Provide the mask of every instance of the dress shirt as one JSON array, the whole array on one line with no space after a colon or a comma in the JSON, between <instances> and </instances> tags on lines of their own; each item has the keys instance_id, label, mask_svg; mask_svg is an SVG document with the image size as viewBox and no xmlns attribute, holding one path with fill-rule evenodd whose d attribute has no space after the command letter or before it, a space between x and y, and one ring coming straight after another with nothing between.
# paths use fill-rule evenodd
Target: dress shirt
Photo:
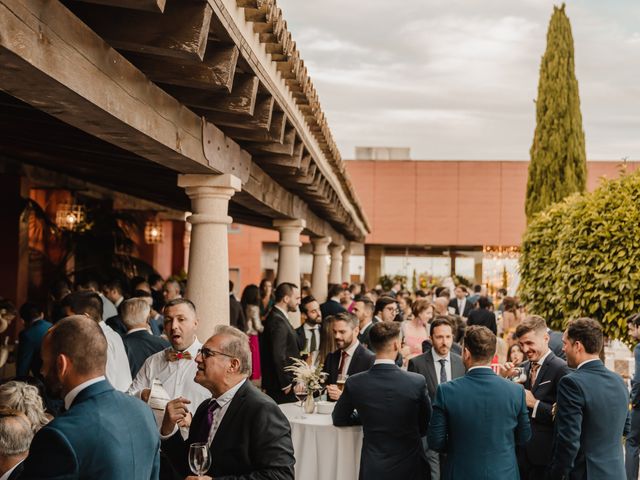
<instances>
[{"instance_id":1,"label":"dress shirt","mask_svg":"<svg viewBox=\"0 0 640 480\"><path fill-rule=\"evenodd\" d=\"M152 332L149 332L149 328L143 327L140 328L137 328L129 330L128 331L126 335L129 335L135 332L142 331L146 331L150 333Z\"/></svg>"},{"instance_id":2,"label":"dress shirt","mask_svg":"<svg viewBox=\"0 0 640 480\"><path fill-rule=\"evenodd\" d=\"M208 443L210 446L226 412L227 411L232 400L237 392L242 386L246 382L246 378L216 399L212 399L218 403L219 407L213 414L213 420L208 438Z\"/></svg>"},{"instance_id":3,"label":"dress shirt","mask_svg":"<svg viewBox=\"0 0 640 480\"><path fill-rule=\"evenodd\" d=\"M116 308L117 310L121 304L124 300L124 297L121 296L116 302L112 302Z\"/></svg>"},{"instance_id":4,"label":"dress shirt","mask_svg":"<svg viewBox=\"0 0 640 480\"><path fill-rule=\"evenodd\" d=\"M586 364L590 362L601 360L598 358L593 358L595 359L591 359L584 361L577 366L576 370L579 369Z\"/></svg>"},{"instance_id":5,"label":"dress shirt","mask_svg":"<svg viewBox=\"0 0 640 480\"><path fill-rule=\"evenodd\" d=\"M530 362L532 363L536 363L539 365L538 369L536 373L536 380L537 380L544 362L551 352L550 348L546 354L545 354L536 362ZM537 400L536 401L533 408L531 417L536 418L537 409L540 402L541 401ZM533 388L533 385L530 386Z\"/></svg>"},{"instance_id":6,"label":"dress shirt","mask_svg":"<svg viewBox=\"0 0 640 480\"><path fill-rule=\"evenodd\" d=\"M306 322L303 326L303 328L306 340L306 351L311 353L312 357L312 364L316 366L319 353L320 339L320 331L318 325L310 325ZM312 335L315 335L316 343L316 350L312 352L310 352L311 338Z\"/></svg>"},{"instance_id":7,"label":"dress shirt","mask_svg":"<svg viewBox=\"0 0 640 480\"><path fill-rule=\"evenodd\" d=\"M344 364L342 368L342 371L343 375L347 375L350 364L353 357L353 355L359 344L357 340L345 350L347 354L347 355L344 359Z\"/></svg>"},{"instance_id":8,"label":"dress shirt","mask_svg":"<svg viewBox=\"0 0 640 480\"><path fill-rule=\"evenodd\" d=\"M102 329L107 341L107 347L106 377L113 387L119 391L126 392L131 385L132 381L130 368L128 358L121 336L117 333L102 320L99 324Z\"/></svg>"},{"instance_id":9,"label":"dress shirt","mask_svg":"<svg viewBox=\"0 0 640 480\"><path fill-rule=\"evenodd\" d=\"M486 365L482 365L480 366L476 366L472 367L467 370L467 373L475 369L485 368L489 369L493 371L493 368L490 366Z\"/></svg>"},{"instance_id":10,"label":"dress shirt","mask_svg":"<svg viewBox=\"0 0 640 480\"><path fill-rule=\"evenodd\" d=\"M81 391L94 384L102 381L106 380L106 376L100 376L84 382L74 388L65 395L64 400L65 409L69 410L73 402L77 396Z\"/></svg>"},{"instance_id":11,"label":"dress shirt","mask_svg":"<svg viewBox=\"0 0 640 480\"><path fill-rule=\"evenodd\" d=\"M464 310L466 305L466 298L462 298L464 299L457 299L458 310L458 314L461 316L465 315L464 314Z\"/></svg>"},{"instance_id":12,"label":"dress shirt","mask_svg":"<svg viewBox=\"0 0 640 480\"><path fill-rule=\"evenodd\" d=\"M442 357L434 351L436 350L432 348L431 352L434 362L435 371L436 371L437 384L441 384L441 364L438 362L442 359L446 360L445 365L445 369L448 380L452 380L451 363L450 356L450 352L444 357Z\"/></svg>"},{"instance_id":13,"label":"dress shirt","mask_svg":"<svg viewBox=\"0 0 640 480\"><path fill-rule=\"evenodd\" d=\"M390 359L377 359L374 361L374 365L383 364L396 365L395 361Z\"/></svg>"},{"instance_id":14,"label":"dress shirt","mask_svg":"<svg viewBox=\"0 0 640 480\"><path fill-rule=\"evenodd\" d=\"M8 480L13 471L25 460L22 460L19 462L7 471L1 476L0 475L0 480Z\"/></svg>"},{"instance_id":15,"label":"dress shirt","mask_svg":"<svg viewBox=\"0 0 640 480\"><path fill-rule=\"evenodd\" d=\"M102 317L104 321L108 319L119 314L114 304L100 292L96 293L99 295L103 303L103 313Z\"/></svg>"},{"instance_id":16,"label":"dress shirt","mask_svg":"<svg viewBox=\"0 0 640 480\"><path fill-rule=\"evenodd\" d=\"M209 391L194 381L197 370L195 358L202 345L196 338L191 346L186 349L192 356L192 360L184 359L171 362L166 359L166 349L151 355L142 366L127 393L140 398L142 391L152 387L155 377L162 383L163 387L172 399L183 397L192 401L186 406L193 415L199 405L212 395Z\"/></svg>"}]
</instances>

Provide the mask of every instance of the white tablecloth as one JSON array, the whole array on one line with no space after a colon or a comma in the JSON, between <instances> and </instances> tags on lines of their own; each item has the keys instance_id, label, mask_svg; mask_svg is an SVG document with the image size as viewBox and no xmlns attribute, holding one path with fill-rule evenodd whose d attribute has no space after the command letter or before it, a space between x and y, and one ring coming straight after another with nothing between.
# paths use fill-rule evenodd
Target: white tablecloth
<instances>
[{"instance_id":1,"label":"white tablecloth","mask_svg":"<svg viewBox=\"0 0 640 480\"><path fill-rule=\"evenodd\" d=\"M305 414L306 419L299 419L302 410L299 404L281 404L281 409L291 424L295 460L295 480L357 480L358 476L363 435L361 426L343 427L333 427L331 415L315 414Z\"/></svg>"}]
</instances>

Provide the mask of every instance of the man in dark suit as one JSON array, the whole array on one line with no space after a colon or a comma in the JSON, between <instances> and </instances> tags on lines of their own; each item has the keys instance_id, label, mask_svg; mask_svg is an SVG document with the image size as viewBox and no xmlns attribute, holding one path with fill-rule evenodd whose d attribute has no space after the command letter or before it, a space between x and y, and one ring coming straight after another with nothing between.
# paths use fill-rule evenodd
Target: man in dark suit
<instances>
[{"instance_id":1,"label":"man in dark suit","mask_svg":"<svg viewBox=\"0 0 640 480\"><path fill-rule=\"evenodd\" d=\"M563 334L562 332L554 331L549 328L547 332L550 338L549 341L549 347L554 354L566 362L566 357L565 353L563 349L563 343L562 338Z\"/></svg>"},{"instance_id":2,"label":"man in dark suit","mask_svg":"<svg viewBox=\"0 0 640 480\"><path fill-rule=\"evenodd\" d=\"M421 438L426 432L431 414L431 409L425 379L421 375L401 370L394 362L401 348L400 325L396 322L379 322L372 327L370 337L372 346L376 353L375 365L369 370L349 377L346 381L343 392L332 414L334 426L344 426L362 423L364 433L360 467L360 480L425 480L431 477Z\"/></svg>"},{"instance_id":3,"label":"man in dark suit","mask_svg":"<svg viewBox=\"0 0 640 480\"><path fill-rule=\"evenodd\" d=\"M246 331L246 320L244 310L240 302L236 298L233 292L234 288L234 283L231 281L229 281L229 294L230 316L230 325L236 327L242 331Z\"/></svg>"},{"instance_id":4,"label":"man in dark suit","mask_svg":"<svg viewBox=\"0 0 640 480\"><path fill-rule=\"evenodd\" d=\"M629 432L628 403L628 391L621 377L607 369L599 358L603 345L603 334L601 325L593 319L581 318L569 322L563 338L568 367L577 369L560 379L557 394L557 413L555 419L555 437L549 479L554 480L566 479L575 480L581 479L596 480L625 479L625 474L622 438Z\"/></svg>"},{"instance_id":5,"label":"man in dark suit","mask_svg":"<svg viewBox=\"0 0 640 480\"><path fill-rule=\"evenodd\" d=\"M366 348L369 349L369 332L374 323L374 304L370 298L361 294L355 300L352 312L358 318L359 324L358 342Z\"/></svg>"},{"instance_id":6,"label":"man in dark suit","mask_svg":"<svg viewBox=\"0 0 640 480\"><path fill-rule=\"evenodd\" d=\"M327 381L327 393L330 400L337 401L343 392L337 385L339 375L351 376L361 372L369 370L373 366L375 359L375 355L370 351L361 345L358 340L358 321L356 316L350 313L346 312L333 317L332 328L337 350L328 354L324 366L323 371L328 374Z\"/></svg>"},{"instance_id":7,"label":"man in dark suit","mask_svg":"<svg viewBox=\"0 0 640 480\"><path fill-rule=\"evenodd\" d=\"M13 480L18 478L22 472L24 467L23 462L28 454L30 444L33 438L33 430L28 418L24 413L4 406L0 406L0 479L5 480Z\"/></svg>"},{"instance_id":8,"label":"man in dark suit","mask_svg":"<svg viewBox=\"0 0 640 480\"><path fill-rule=\"evenodd\" d=\"M640 436L640 343L636 343L640 340L640 313L636 313L627 318L627 330L631 341L636 342L633 352L635 366L634 375L631 384L630 405L631 403L630 420L630 430L625 443L625 468L627 476L627 480L631 479L637 480L639 476Z\"/></svg>"},{"instance_id":9,"label":"man in dark suit","mask_svg":"<svg viewBox=\"0 0 640 480\"><path fill-rule=\"evenodd\" d=\"M342 305L340 301L342 296L345 292L345 290L341 284L334 284L330 285L327 298L327 301L320 305L322 317L326 319L330 316L334 316L338 314L347 311Z\"/></svg>"},{"instance_id":10,"label":"man in dark suit","mask_svg":"<svg viewBox=\"0 0 640 480\"><path fill-rule=\"evenodd\" d=\"M99 480L126 479L158 479L160 441L156 424L151 410L141 401L115 390L104 377L107 354L107 342L100 326L93 320L85 316L72 316L58 322L45 336L42 347L43 365L42 369L48 389L64 398L66 411L37 432L31 445L30 452L24 463L23 479L36 479L89 478Z\"/></svg>"},{"instance_id":11,"label":"man in dark suit","mask_svg":"<svg viewBox=\"0 0 640 480\"><path fill-rule=\"evenodd\" d=\"M292 374L283 370L292 363L291 358L300 358L300 350L298 342L298 337L289 320L287 314L296 311L300 302L300 295L298 287L292 283L283 282L275 289L275 303L264 323L264 329L261 336L260 349L262 376L262 386L268 395L278 403L284 403L296 401L292 388Z\"/></svg>"},{"instance_id":12,"label":"man in dark suit","mask_svg":"<svg viewBox=\"0 0 640 480\"><path fill-rule=\"evenodd\" d=\"M117 279L112 279L106 283L103 288L103 294L116 308L117 314L106 319L105 323L115 331L122 336L126 335L127 329L122 320L120 311L120 307L124 299L123 290L124 292L123 286L121 281Z\"/></svg>"},{"instance_id":13,"label":"man in dark suit","mask_svg":"<svg viewBox=\"0 0 640 480\"><path fill-rule=\"evenodd\" d=\"M457 479L472 480L519 479L516 455L516 443L521 445L529 440L531 433L524 392L521 386L508 381L496 375L490 367L496 348L496 336L484 326L470 326L465 333L463 359L467 372L463 377L439 385L436 394L433 416L428 432L428 444L431 449L447 454L441 478L449 480Z\"/></svg>"},{"instance_id":14,"label":"man in dark suit","mask_svg":"<svg viewBox=\"0 0 640 480\"><path fill-rule=\"evenodd\" d=\"M455 297L449 301L449 307L453 308L455 314L467 318L473 307L472 302L469 302L467 298L467 291L465 287L459 284L455 289Z\"/></svg>"},{"instance_id":15,"label":"man in dark suit","mask_svg":"<svg viewBox=\"0 0 640 480\"><path fill-rule=\"evenodd\" d=\"M532 436L525 446L518 450L518 459L521 480L536 480L546 478L549 464L551 460L553 436L553 420L552 407L556 400L558 383L562 377L569 373L569 369L565 361L557 357L549 348L549 336L546 321L541 317L534 314L524 319L516 329L515 335L527 360L524 365L526 378L524 385L526 400L532 432ZM507 372L509 379L514 375Z\"/></svg>"},{"instance_id":16,"label":"man in dark suit","mask_svg":"<svg viewBox=\"0 0 640 480\"><path fill-rule=\"evenodd\" d=\"M480 297L478 300L478 308L470 311L467 321L467 326L478 325L484 326L488 328L496 335L497 333L497 324L495 315L493 311L491 311L492 304L487 297Z\"/></svg>"},{"instance_id":17,"label":"man in dark suit","mask_svg":"<svg viewBox=\"0 0 640 480\"><path fill-rule=\"evenodd\" d=\"M20 307L19 313L25 324L25 329L19 335L19 340L16 361L16 376L26 376L30 374L37 377L40 377L40 369L42 364L40 351L42 340L44 336L52 324L44 319L44 312L38 305L32 302L27 302Z\"/></svg>"},{"instance_id":18,"label":"man in dark suit","mask_svg":"<svg viewBox=\"0 0 640 480\"><path fill-rule=\"evenodd\" d=\"M132 378L136 378L137 373L144 364L148 357L171 346L169 342L161 337L152 335L149 329L148 321L150 313L150 306L148 301L144 298L132 298L123 302L120 307L122 321L128 330L127 334L124 336L123 341L129 362Z\"/></svg>"},{"instance_id":19,"label":"man in dark suit","mask_svg":"<svg viewBox=\"0 0 640 480\"><path fill-rule=\"evenodd\" d=\"M314 297L309 295L303 298L300 304L301 319L304 323L296 329L298 340L299 349L304 359L308 361L312 365L317 365L320 344L323 333L322 325L323 321L319 304Z\"/></svg>"},{"instance_id":20,"label":"man in dark suit","mask_svg":"<svg viewBox=\"0 0 640 480\"><path fill-rule=\"evenodd\" d=\"M424 376L427 383L428 394L432 403L435 399L436 389L439 384L461 377L466 373L461 357L450 350L453 343L453 326L448 317L439 316L435 318L431 324L430 336L431 340L431 347L428 351L409 360L408 371L418 373ZM427 455L431 472L431 478L440 480L440 454L434 450L427 448Z\"/></svg>"},{"instance_id":21,"label":"man in dark suit","mask_svg":"<svg viewBox=\"0 0 640 480\"><path fill-rule=\"evenodd\" d=\"M181 398L168 403L162 427L163 441L162 448L181 477L189 474L188 457L189 446L196 442L209 443L212 459L211 466L205 477L187 476L188 480L213 478L293 480L295 462L289 422L274 401L254 387L248 379L251 373L251 354L247 336L233 327L220 325L215 328L213 336L207 340L196 357L198 368L195 381L212 392L212 398L203 402L198 408L191 422L188 438L185 442L176 425L188 416L187 399Z\"/></svg>"}]
</instances>

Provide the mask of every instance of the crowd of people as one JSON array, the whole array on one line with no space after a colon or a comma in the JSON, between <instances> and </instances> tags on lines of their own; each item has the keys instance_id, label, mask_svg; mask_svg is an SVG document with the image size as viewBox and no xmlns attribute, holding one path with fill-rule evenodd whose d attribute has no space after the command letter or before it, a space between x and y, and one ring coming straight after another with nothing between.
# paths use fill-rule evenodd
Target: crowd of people
<instances>
[{"instance_id":1,"label":"crowd of people","mask_svg":"<svg viewBox=\"0 0 640 480\"><path fill-rule=\"evenodd\" d=\"M145 479L194 479L190 447L195 443L209 445L211 461L200 478L293 479L295 460L289 422L277 405L296 401L295 377L288 368L296 358L325 371L327 400L334 402L333 421L336 426L362 424L364 435L360 468L360 479L637 479L640 436L640 374L636 368L629 414L629 393L621 377L605 368L599 356L603 347L602 327L589 318L571 320L563 333L550 330L544 318L531 314L502 290L492 300L482 286L406 291L398 282L387 291L362 284L330 285L326 299L313 298L309 283L273 285L269 280L245 287L238 301L230 281L230 325L217 325L209 338L197 339L198 312L179 281L153 275L146 279L79 282L73 289L66 281L56 284L46 308L28 301L15 314L24 324L15 354L16 376L0 384L0 480L47 478ZM629 318L629 335L640 337L639 315ZM302 324L295 329L288 318L299 311ZM626 460L621 441L626 436Z\"/></svg>"}]
</instances>

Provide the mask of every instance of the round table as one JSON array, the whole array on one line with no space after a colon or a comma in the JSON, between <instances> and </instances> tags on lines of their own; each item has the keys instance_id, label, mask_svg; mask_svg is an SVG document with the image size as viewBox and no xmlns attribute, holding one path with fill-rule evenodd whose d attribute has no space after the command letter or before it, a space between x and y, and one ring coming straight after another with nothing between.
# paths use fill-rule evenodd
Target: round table
<instances>
[{"instance_id":1,"label":"round table","mask_svg":"<svg viewBox=\"0 0 640 480\"><path fill-rule=\"evenodd\" d=\"M305 414L306 418L301 420L302 408L296 403L279 405L291 425L294 454L296 460L295 471L296 480L358 480L363 433L361 426L339 427L333 426L331 415L319 414Z\"/></svg>"}]
</instances>

